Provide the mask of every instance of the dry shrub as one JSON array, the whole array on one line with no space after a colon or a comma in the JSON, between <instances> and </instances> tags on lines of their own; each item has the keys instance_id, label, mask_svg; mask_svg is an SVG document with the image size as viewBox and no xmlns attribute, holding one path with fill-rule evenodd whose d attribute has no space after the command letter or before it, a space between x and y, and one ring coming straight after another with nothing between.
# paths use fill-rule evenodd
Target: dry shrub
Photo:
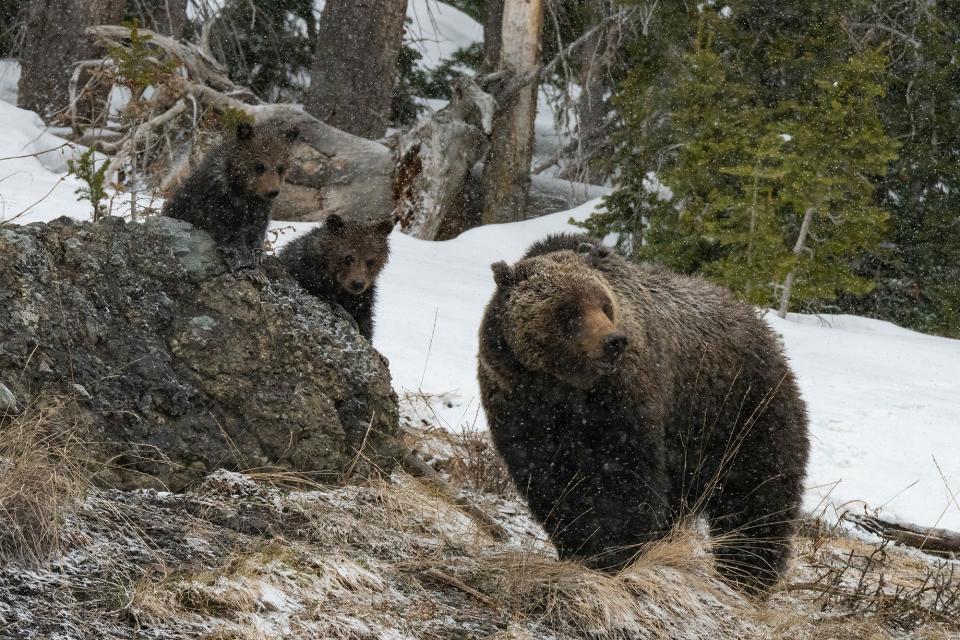
<instances>
[{"instance_id":1,"label":"dry shrub","mask_svg":"<svg viewBox=\"0 0 960 640\"><path fill-rule=\"evenodd\" d=\"M83 499L89 486L90 475L85 466L84 448L79 435L81 431L78 415L67 400L56 398L47 398L30 406L21 415L0 417L0 560L38 561L60 548L62 527L68 515L74 512Z\"/></svg>"},{"instance_id":2,"label":"dry shrub","mask_svg":"<svg viewBox=\"0 0 960 640\"><path fill-rule=\"evenodd\" d=\"M466 425L458 432L450 435L454 448L453 454L447 462L446 470L453 484L479 492L493 494L504 497L512 497L516 495L510 475L504 462L496 451L488 433Z\"/></svg>"},{"instance_id":3,"label":"dry shrub","mask_svg":"<svg viewBox=\"0 0 960 640\"><path fill-rule=\"evenodd\" d=\"M875 618L894 630L908 631L933 624L943 624L960 630L960 572L956 563L939 559L920 562L906 553L892 549L888 540L873 546L850 540L846 553L838 553L838 548L816 549L805 559L816 574L812 581L787 585L786 589L813 594L814 601L824 611L842 611L845 615Z\"/></svg>"}]
</instances>

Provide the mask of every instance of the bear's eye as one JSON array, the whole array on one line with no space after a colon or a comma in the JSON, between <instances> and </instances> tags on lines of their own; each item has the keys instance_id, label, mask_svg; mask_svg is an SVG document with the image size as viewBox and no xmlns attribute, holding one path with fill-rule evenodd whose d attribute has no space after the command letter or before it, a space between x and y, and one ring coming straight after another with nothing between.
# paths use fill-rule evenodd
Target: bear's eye
<instances>
[{"instance_id":1,"label":"bear's eye","mask_svg":"<svg viewBox=\"0 0 960 640\"><path fill-rule=\"evenodd\" d=\"M368 269L373 269L375 265L375 260L373 259L369 259L366 261L366 265Z\"/></svg>"},{"instance_id":2,"label":"bear's eye","mask_svg":"<svg viewBox=\"0 0 960 640\"><path fill-rule=\"evenodd\" d=\"M608 301L603 304L602 309L603 313L612 321L613 319L613 309L612 304Z\"/></svg>"},{"instance_id":3,"label":"bear's eye","mask_svg":"<svg viewBox=\"0 0 960 640\"><path fill-rule=\"evenodd\" d=\"M257 175L262 175L266 170L266 166L261 162L259 162L254 165L254 170Z\"/></svg>"},{"instance_id":4,"label":"bear's eye","mask_svg":"<svg viewBox=\"0 0 960 640\"><path fill-rule=\"evenodd\" d=\"M347 265L351 265L354 263L355 259L352 255L348 255L344 257L344 263Z\"/></svg>"},{"instance_id":5,"label":"bear's eye","mask_svg":"<svg viewBox=\"0 0 960 640\"><path fill-rule=\"evenodd\" d=\"M286 171L286 167L281 165L276 170L277 174L281 176L285 174Z\"/></svg>"}]
</instances>

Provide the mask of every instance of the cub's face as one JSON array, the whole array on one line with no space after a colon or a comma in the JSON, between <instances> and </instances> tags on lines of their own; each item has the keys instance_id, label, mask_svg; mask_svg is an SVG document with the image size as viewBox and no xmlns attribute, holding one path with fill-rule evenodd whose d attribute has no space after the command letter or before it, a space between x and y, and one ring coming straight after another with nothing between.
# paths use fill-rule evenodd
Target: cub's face
<instances>
[{"instance_id":1,"label":"cub's face","mask_svg":"<svg viewBox=\"0 0 960 640\"><path fill-rule=\"evenodd\" d=\"M278 196L288 171L291 145L297 138L299 133L295 127L282 131L271 131L270 127L258 128L254 125L242 123L237 126L235 157L230 160L237 178L259 197L270 202Z\"/></svg>"},{"instance_id":2,"label":"cub's face","mask_svg":"<svg viewBox=\"0 0 960 640\"><path fill-rule=\"evenodd\" d=\"M570 253L567 259L554 256L528 259L511 268L502 262L493 265L494 275L501 292L507 294L505 309L501 322L504 338L513 354L525 368L542 372L578 388L589 389L604 375L616 369L627 346L628 338L619 328L619 313L615 297L600 274L585 266L581 259Z\"/></svg>"},{"instance_id":3,"label":"cub's face","mask_svg":"<svg viewBox=\"0 0 960 640\"><path fill-rule=\"evenodd\" d=\"M325 253L328 267L344 292L353 295L359 295L367 291L375 281L387 261L389 253L388 238L395 222L391 219L369 224L346 222L336 214L332 214L326 218L325 226L328 233L325 245L321 250Z\"/></svg>"}]
</instances>

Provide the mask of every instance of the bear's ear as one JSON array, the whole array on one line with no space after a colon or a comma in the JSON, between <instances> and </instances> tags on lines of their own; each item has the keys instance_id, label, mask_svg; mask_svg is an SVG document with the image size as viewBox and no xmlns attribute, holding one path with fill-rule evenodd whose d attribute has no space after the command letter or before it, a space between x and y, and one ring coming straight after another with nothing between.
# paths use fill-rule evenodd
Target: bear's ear
<instances>
[{"instance_id":1,"label":"bear's ear","mask_svg":"<svg viewBox=\"0 0 960 640\"><path fill-rule=\"evenodd\" d=\"M249 122L243 121L239 121L236 126L235 133L237 140L242 141L250 140L254 135L254 131L252 126Z\"/></svg>"},{"instance_id":2,"label":"bear's ear","mask_svg":"<svg viewBox=\"0 0 960 640\"><path fill-rule=\"evenodd\" d=\"M300 131L298 127L293 127L286 130L283 135L287 142L291 143L296 141L300 135Z\"/></svg>"},{"instance_id":3,"label":"bear's ear","mask_svg":"<svg viewBox=\"0 0 960 640\"><path fill-rule=\"evenodd\" d=\"M389 236L393 229L395 225L395 220L392 216L375 224L374 228L374 232L382 236Z\"/></svg>"},{"instance_id":4,"label":"bear's ear","mask_svg":"<svg viewBox=\"0 0 960 640\"><path fill-rule=\"evenodd\" d=\"M325 227L329 230L331 234L337 236L343 233L345 226L343 219L338 214L329 214L325 221Z\"/></svg>"},{"instance_id":5,"label":"bear's ear","mask_svg":"<svg viewBox=\"0 0 960 640\"><path fill-rule=\"evenodd\" d=\"M504 261L499 261L491 264L491 269L493 273L494 280L498 287L505 288L513 287L519 280L516 271Z\"/></svg>"}]
</instances>

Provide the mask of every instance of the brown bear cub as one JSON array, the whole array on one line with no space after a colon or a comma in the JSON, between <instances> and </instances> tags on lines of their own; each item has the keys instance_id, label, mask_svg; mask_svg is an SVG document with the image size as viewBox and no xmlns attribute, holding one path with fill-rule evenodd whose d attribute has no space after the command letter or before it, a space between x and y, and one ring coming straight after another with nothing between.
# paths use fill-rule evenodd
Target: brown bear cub
<instances>
[{"instance_id":1,"label":"brown bear cub","mask_svg":"<svg viewBox=\"0 0 960 640\"><path fill-rule=\"evenodd\" d=\"M491 433L517 487L553 541L561 558L577 558L596 568L615 571L630 563L643 544L664 537L682 518L706 515L713 537L713 552L720 570L731 581L750 593L762 593L776 582L785 567L800 508L809 445L805 407L778 338L750 307L733 299L727 291L700 279L628 262L582 235L564 234L537 243L513 267L502 262L492 265L497 288L485 312L480 331L479 382Z\"/></svg>"},{"instance_id":2,"label":"brown bear cub","mask_svg":"<svg viewBox=\"0 0 960 640\"><path fill-rule=\"evenodd\" d=\"M183 220L210 233L219 245L231 271L255 268L259 265L274 199L278 196L286 174L291 144L298 138L299 130L270 122L253 125L241 121L230 138L208 152L200 164L180 185L163 206L162 215Z\"/></svg>"},{"instance_id":3,"label":"brown bear cub","mask_svg":"<svg viewBox=\"0 0 960 640\"><path fill-rule=\"evenodd\" d=\"M324 225L290 243L279 255L279 260L291 275L309 293L325 301L339 305L354 319L361 334L372 342L376 293L376 281L389 256L389 236L395 223L392 218L372 223L346 222L339 215L331 214L326 219Z\"/></svg>"}]
</instances>

